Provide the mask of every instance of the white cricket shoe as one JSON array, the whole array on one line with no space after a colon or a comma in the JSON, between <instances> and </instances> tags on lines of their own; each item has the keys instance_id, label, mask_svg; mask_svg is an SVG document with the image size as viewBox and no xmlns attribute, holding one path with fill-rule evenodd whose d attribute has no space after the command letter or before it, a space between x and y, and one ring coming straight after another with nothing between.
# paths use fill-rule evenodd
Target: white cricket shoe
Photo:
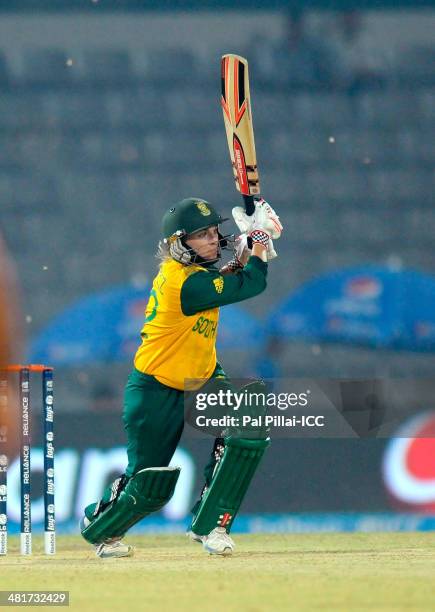
<instances>
[{"instance_id":1,"label":"white cricket shoe","mask_svg":"<svg viewBox=\"0 0 435 612\"><path fill-rule=\"evenodd\" d=\"M208 536L202 536L197 534L190 530L186 532L186 536L192 541L199 543L203 543L204 539Z\"/></svg>"},{"instance_id":2,"label":"white cricket shoe","mask_svg":"<svg viewBox=\"0 0 435 612\"><path fill-rule=\"evenodd\" d=\"M229 536L224 527L217 527L212 530L208 536L203 537L202 541L204 550L205 550L212 555L221 555L226 556L232 554L235 544L231 537Z\"/></svg>"},{"instance_id":3,"label":"white cricket shoe","mask_svg":"<svg viewBox=\"0 0 435 612\"><path fill-rule=\"evenodd\" d=\"M111 538L101 543L95 545L96 555L101 558L114 558L129 557L133 555L134 551L133 547L122 542L122 538ZM80 531L82 531L92 522L85 516L83 516L79 523Z\"/></svg>"},{"instance_id":4,"label":"white cricket shoe","mask_svg":"<svg viewBox=\"0 0 435 612\"><path fill-rule=\"evenodd\" d=\"M96 551L96 555L101 558L114 558L129 557L133 556L134 552L133 547L122 542L122 538L113 538L112 540L108 540L100 544L95 545Z\"/></svg>"}]
</instances>

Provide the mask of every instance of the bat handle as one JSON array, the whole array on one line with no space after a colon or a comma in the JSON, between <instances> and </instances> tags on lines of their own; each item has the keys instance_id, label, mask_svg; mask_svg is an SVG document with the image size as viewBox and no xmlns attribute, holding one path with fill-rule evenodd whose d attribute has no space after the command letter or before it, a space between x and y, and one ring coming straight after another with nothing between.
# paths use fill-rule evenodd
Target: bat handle
<instances>
[{"instance_id":1,"label":"bat handle","mask_svg":"<svg viewBox=\"0 0 435 612\"><path fill-rule=\"evenodd\" d=\"M255 210L254 197L251 195L244 195L241 197L243 197L246 213L249 216L253 215L253 214Z\"/></svg>"}]
</instances>

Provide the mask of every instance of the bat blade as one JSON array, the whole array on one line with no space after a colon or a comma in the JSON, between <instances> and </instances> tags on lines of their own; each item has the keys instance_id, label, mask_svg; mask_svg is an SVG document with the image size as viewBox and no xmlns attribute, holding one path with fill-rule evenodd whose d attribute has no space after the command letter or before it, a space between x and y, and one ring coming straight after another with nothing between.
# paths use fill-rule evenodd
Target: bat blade
<instances>
[{"instance_id":1,"label":"bat blade","mask_svg":"<svg viewBox=\"0 0 435 612\"><path fill-rule=\"evenodd\" d=\"M251 215L254 209L253 196L260 194L260 187L254 137L250 96L248 63L246 59L234 54L224 54L221 61L221 101L228 144L236 188L243 196L247 213Z\"/></svg>"}]
</instances>

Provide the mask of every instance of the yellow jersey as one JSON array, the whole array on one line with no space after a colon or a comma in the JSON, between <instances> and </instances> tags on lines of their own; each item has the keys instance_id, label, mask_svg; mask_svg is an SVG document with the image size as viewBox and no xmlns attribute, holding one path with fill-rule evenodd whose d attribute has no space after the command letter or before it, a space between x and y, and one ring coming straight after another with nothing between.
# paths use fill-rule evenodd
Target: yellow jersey
<instances>
[{"instance_id":1,"label":"yellow jersey","mask_svg":"<svg viewBox=\"0 0 435 612\"><path fill-rule=\"evenodd\" d=\"M181 302L181 289L187 278L198 272L207 272L206 268L196 265L186 266L172 259L168 259L161 264L160 269L153 282L151 293L145 312L145 323L141 331L142 343L135 354L134 363L137 370L153 376L164 385L180 390L185 390L187 380L192 379L208 380L216 368L216 342L219 312L219 307L214 307L189 315L183 314Z\"/></svg>"}]
</instances>

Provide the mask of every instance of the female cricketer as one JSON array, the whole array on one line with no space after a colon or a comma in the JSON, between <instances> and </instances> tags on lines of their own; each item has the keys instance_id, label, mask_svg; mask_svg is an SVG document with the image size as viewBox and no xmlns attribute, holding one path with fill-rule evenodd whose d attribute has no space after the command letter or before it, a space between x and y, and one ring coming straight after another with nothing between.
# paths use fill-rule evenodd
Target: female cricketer
<instances>
[{"instance_id":1,"label":"female cricketer","mask_svg":"<svg viewBox=\"0 0 435 612\"><path fill-rule=\"evenodd\" d=\"M145 313L145 323L141 332L142 342L134 357L134 368L126 384L123 420L127 436L128 465L124 474L106 489L101 500L86 507L80 525L82 536L96 547L96 555L102 558L131 556L133 548L121 541L128 529L147 515L162 508L173 495L180 468L168 466L182 434L184 423L184 402L188 381L215 381L230 384L216 357L216 339L220 307L256 296L266 289L267 259L275 256L271 238L279 237L282 227L275 212L264 200L256 201L254 214L249 218L239 206L233 210L234 219L244 233L237 239L234 259L219 270L216 265L229 238L220 234L220 225L224 220L207 201L188 197L174 206L163 217L163 239L159 244L160 268L154 280ZM205 469L206 483L200 499L193 509L193 519L188 534L192 540L200 542L209 554L227 555L232 553L234 546L229 531L258 464L269 442L268 438L248 439L229 436L215 440L211 461Z\"/></svg>"}]
</instances>

